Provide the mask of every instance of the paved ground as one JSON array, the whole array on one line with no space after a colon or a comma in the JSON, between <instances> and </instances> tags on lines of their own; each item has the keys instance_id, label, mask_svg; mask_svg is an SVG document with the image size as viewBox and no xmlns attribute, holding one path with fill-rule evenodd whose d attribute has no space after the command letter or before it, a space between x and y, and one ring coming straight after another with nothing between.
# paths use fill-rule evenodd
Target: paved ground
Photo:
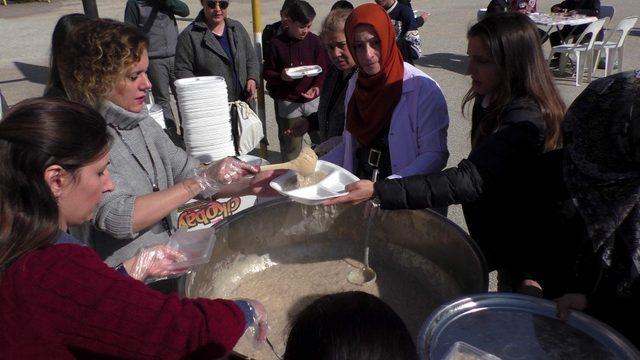
<instances>
[{"instance_id":1,"label":"paved ground","mask_svg":"<svg viewBox=\"0 0 640 360\"><path fill-rule=\"evenodd\" d=\"M460 109L461 101L469 86L469 79L465 76L466 30L475 21L477 9L485 7L489 0L413 0L413 9L423 9L433 14L420 31L423 42L423 57L417 63L419 67L434 78L442 88L449 106L450 124L448 145L450 150L449 165L455 165L469 153L470 119L463 117ZM48 56L52 29L60 16L72 12L82 12L81 0L52 0L51 4L44 2L21 2L9 1L9 6L0 8L0 87L10 105L24 99L42 94L47 77ZM625 50L624 69L640 68L640 24L636 26L627 40ZM251 5L250 0L232 0L228 15L243 22L248 31L252 32ZM608 4L615 6L614 24L625 16L640 15L638 0L609 0ZM122 20L125 0L98 0L100 16ZM558 78L556 82L565 101L569 104L586 86L574 87L571 78ZM263 25L277 20L282 0L262 1ZM270 150L278 152L278 144L271 102L267 101L268 140L271 144ZM317 31L333 0L309 0L319 14L313 28ZM191 10L190 18L179 20L179 27L183 29L201 8L199 0L187 0ZM466 228L459 205L449 209L449 218ZM538 11L546 11L558 0L538 0ZM603 70L597 70L595 78L603 76ZM277 159L274 153L270 153L270 159ZM366 1L352 1L357 5Z\"/></svg>"}]
</instances>

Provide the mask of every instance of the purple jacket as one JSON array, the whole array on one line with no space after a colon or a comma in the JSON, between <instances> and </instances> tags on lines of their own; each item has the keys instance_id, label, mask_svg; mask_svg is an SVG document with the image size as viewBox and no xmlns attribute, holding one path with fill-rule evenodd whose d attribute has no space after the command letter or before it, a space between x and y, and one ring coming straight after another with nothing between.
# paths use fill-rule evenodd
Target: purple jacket
<instances>
[{"instance_id":1,"label":"purple jacket","mask_svg":"<svg viewBox=\"0 0 640 360\"><path fill-rule=\"evenodd\" d=\"M290 38L286 33L282 33L271 40L271 47L269 59L265 59L263 74L265 79L269 84L269 88L273 89L275 93L270 95L277 99L286 100L292 102L303 103L310 101L300 95L316 85L321 91L328 67L328 56L317 35L310 33L302 40L294 39ZM305 77L288 82L281 79L281 73L283 69L293 67L303 66L304 65L318 65L322 67L323 72L315 77Z\"/></svg>"},{"instance_id":2,"label":"purple jacket","mask_svg":"<svg viewBox=\"0 0 640 360\"><path fill-rule=\"evenodd\" d=\"M391 178L438 172L445 167L449 155L447 147L447 132L449 120L446 101L438 84L431 78L420 70L405 62L404 67L403 92L400 100L393 113L389 133L389 146L392 169ZM352 172L356 168L355 151L359 144L345 128L342 143L325 155L322 159L339 165ZM357 73L349 82L345 99L345 110L354 90L357 79Z\"/></svg>"}]
</instances>

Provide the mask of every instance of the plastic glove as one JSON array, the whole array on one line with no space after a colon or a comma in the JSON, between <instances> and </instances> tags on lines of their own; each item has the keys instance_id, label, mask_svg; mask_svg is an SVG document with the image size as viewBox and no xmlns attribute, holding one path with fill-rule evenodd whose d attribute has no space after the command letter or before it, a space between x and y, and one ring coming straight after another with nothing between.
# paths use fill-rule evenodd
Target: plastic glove
<instances>
[{"instance_id":1,"label":"plastic glove","mask_svg":"<svg viewBox=\"0 0 640 360\"><path fill-rule=\"evenodd\" d=\"M266 342L268 329L267 316L266 308L257 300L245 299L241 299L235 301L245 314L246 319L247 321L244 336L249 336L255 348L259 347Z\"/></svg>"},{"instance_id":2,"label":"plastic glove","mask_svg":"<svg viewBox=\"0 0 640 360\"><path fill-rule=\"evenodd\" d=\"M178 276L186 272L189 268L175 268L174 263L186 260L186 258L181 252L164 245L156 245L156 246L139 249L136 255L123 263L130 277L146 283L152 282L160 279Z\"/></svg>"},{"instance_id":3,"label":"plastic glove","mask_svg":"<svg viewBox=\"0 0 640 360\"><path fill-rule=\"evenodd\" d=\"M255 173L259 172L259 167L242 161L232 157L228 157L211 164L206 167L202 167L195 169L192 177L198 184L202 191L202 195L206 197L210 197L217 193L223 185L227 185L241 178L248 173Z\"/></svg>"}]
</instances>

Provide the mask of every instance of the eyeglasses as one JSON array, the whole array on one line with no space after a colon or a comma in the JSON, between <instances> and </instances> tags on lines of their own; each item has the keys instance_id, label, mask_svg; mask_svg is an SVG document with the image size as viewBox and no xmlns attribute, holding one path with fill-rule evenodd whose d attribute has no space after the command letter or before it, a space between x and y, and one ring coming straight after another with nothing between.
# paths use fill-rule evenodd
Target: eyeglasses
<instances>
[{"instance_id":1,"label":"eyeglasses","mask_svg":"<svg viewBox=\"0 0 640 360\"><path fill-rule=\"evenodd\" d=\"M216 5L222 10L228 9L229 3L228 1L218 1L208 0L206 3L206 4L209 8L214 9L216 8Z\"/></svg>"}]
</instances>

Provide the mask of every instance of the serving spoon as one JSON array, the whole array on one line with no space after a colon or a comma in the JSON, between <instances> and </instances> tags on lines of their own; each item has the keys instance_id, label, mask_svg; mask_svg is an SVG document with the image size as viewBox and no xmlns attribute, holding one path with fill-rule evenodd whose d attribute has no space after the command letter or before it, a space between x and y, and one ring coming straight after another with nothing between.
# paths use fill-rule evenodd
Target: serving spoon
<instances>
[{"instance_id":1,"label":"serving spoon","mask_svg":"<svg viewBox=\"0 0 640 360\"><path fill-rule=\"evenodd\" d=\"M309 147L304 147L296 158L288 162L276 164L261 166L260 171L269 170L286 169L293 170L303 176L308 177L315 173L316 164L318 160L317 154Z\"/></svg>"}]
</instances>

